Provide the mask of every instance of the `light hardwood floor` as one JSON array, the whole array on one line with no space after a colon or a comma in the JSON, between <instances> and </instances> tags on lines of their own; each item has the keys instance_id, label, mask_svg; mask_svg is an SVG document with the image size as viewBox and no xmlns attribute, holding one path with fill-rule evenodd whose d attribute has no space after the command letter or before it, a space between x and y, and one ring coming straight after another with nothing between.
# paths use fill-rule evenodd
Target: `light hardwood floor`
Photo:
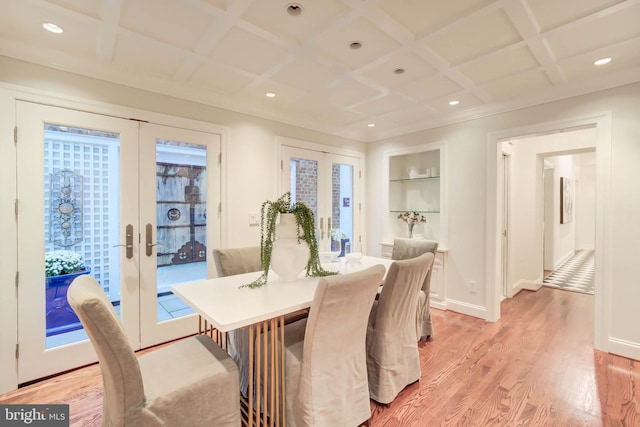
<instances>
[{"instance_id":1,"label":"light hardwood floor","mask_svg":"<svg viewBox=\"0 0 640 427\"><path fill-rule=\"evenodd\" d=\"M420 344L422 376L420 381L408 387L387 407L372 402L372 416L370 426L554 426L640 426L640 362L593 350L593 296L543 287L539 292L522 291L515 297L502 303L502 319L494 324L453 312L433 310L435 335L432 341ZM99 367L92 365L20 389L0 397L0 403L70 403L71 426L100 426L102 393Z\"/></svg>"}]
</instances>

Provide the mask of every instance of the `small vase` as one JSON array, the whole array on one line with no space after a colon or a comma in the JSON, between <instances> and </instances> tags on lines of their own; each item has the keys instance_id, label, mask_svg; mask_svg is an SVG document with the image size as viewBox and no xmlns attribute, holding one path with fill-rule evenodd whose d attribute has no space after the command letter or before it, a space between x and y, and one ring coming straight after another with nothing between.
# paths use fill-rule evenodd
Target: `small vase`
<instances>
[{"instance_id":1,"label":"small vase","mask_svg":"<svg viewBox=\"0 0 640 427\"><path fill-rule=\"evenodd\" d=\"M408 226L409 234L409 238L413 238L413 230L415 223L409 223L407 224Z\"/></svg>"},{"instance_id":2,"label":"small vase","mask_svg":"<svg viewBox=\"0 0 640 427\"><path fill-rule=\"evenodd\" d=\"M297 235L298 226L294 214L286 213L280 213L280 222L276 227L276 239L273 243L270 266L274 273L276 273L282 282L293 282L297 280L299 275L306 267L309 259L310 253L307 243L303 241L298 242Z\"/></svg>"}]
</instances>

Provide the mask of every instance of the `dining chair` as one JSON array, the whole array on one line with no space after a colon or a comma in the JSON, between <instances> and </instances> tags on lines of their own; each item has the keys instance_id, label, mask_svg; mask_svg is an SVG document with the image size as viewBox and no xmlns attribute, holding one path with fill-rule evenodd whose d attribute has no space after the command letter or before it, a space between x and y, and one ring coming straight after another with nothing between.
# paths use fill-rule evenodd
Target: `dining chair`
<instances>
[{"instance_id":1,"label":"dining chair","mask_svg":"<svg viewBox=\"0 0 640 427\"><path fill-rule=\"evenodd\" d=\"M87 274L75 279L69 287L67 295L68 301L80 320L98 356L104 387L102 421L103 426L223 426L240 426L240 415L238 369L233 360L208 336L200 335L179 340L141 356L137 357L130 345L118 316L108 297L95 279Z\"/></svg>"},{"instance_id":2,"label":"dining chair","mask_svg":"<svg viewBox=\"0 0 640 427\"><path fill-rule=\"evenodd\" d=\"M393 262L388 269L379 298L373 304L369 318L366 338L367 366L370 396L376 402L387 404L394 400L400 391L408 385L418 381L421 375L419 351L415 333L415 309L421 287L434 259L434 253L428 252L417 257Z\"/></svg>"},{"instance_id":3,"label":"dining chair","mask_svg":"<svg viewBox=\"0 0 640 427\"><path fill-rule=\"evenodd\" d=\"M368 317L377 291L386 270L381 264L353 273L324 277L319 280L309 312L308 318L285 326L285 382L286 426L357 426L369 419L371 414L366 365L365 343Z\"/></svg>"},{"instance_id":4,"label":"dining chair","mask_svg":"<svg viewBox=\"0 0 640 427\"><path fill-rule=\"evenodd\" d=\"M261 264L260 245L253 246L230 248L219 248L213 249L213 257L218 277L228 276L257 271L261 271Z\"/></svg>"},{"instance_id":5,"label":"dining chair","mask_svg":"<svg viewBox=\"0 0 640 427\"><path fill-rule=\"evenodd\" d=\"M432 336L434 332L430 307L430 289L431 277L433 269L433 264L432 262L424 282L419 292L416 314L416 334L418 340L425 340ZM438 242L434 240L428 240L401 238L395 238L391 256L392 260L402 260L416 257L430 251L435 257L438 247Z\"/></svg>"}]
</instances>

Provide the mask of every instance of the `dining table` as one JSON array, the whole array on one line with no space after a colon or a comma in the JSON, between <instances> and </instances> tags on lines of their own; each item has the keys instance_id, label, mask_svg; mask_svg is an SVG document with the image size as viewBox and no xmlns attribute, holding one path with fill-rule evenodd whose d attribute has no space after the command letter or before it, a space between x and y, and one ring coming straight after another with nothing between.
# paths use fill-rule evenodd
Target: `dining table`
<instances>
[{"instance_id":1,"label":"dining table","mask_svg":"<svg viewBox=\"0 0 640 427\"><path fill-rule=\"evenodd\" d=\"M262 271L171 285L171 291L189 306L217 331L219 339L231 331L247 329L249 338L248 387L247 401L243 407L243 422L248 426L259 425L286 426L284 366L284 334L285 316L310 308L320 277L306 276L304 270L294 282L282 282L273 271L269 272L266 286L255 288L244 286L259 278ZM360 260L354 261L339 258L332 262L322 263L323 268L342 274L347 274L380 264L388 270L392 260L385 258L363 256ZM220 346L226 347L223 338Z\"/></svg>"}]
</instances>

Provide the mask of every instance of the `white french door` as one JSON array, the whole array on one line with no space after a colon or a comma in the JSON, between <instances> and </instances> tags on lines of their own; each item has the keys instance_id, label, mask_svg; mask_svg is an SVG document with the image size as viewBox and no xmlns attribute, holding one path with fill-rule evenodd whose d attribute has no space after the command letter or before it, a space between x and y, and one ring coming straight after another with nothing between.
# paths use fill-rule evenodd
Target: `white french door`
<instances>
[{"instance_id":1,"label":"white french door","mask_svg":"<svg viewBox=\"0 0 640 427\"><path fill-rule=\"evenodd\" d=\"M354 248L360 245L360 209L361 203L360 158L308 149L282 145L281 151L282 167L282 188L291 192L293 202L304 202L314 213L316 220L316 235L320 251L342 250L345 241L350 241Z\"/></svg>"},{"instance_id":2,"label":"white french door","mask_svg":"<svg viewBox=\"0 0 640 427\"><path fill-rule=\"evenodd\" d=\"M18 262L19 277L18 292L18 382L22 383L96 361L95 353L75 315L66 302L66 284L52 277L46 277L45 262L53 253L81 255L88 274L99 282L119 314L132 347L138 349L194 333L197 329L197 317L170 292L169 285L180 281L199 280L210 276L213 267L207 262L206 247L219 245L219 219L217 214L207 219L207 206L219 206L219 165L220 135L170 127L27 102L18 101L16 107L17 130Z\"/></svg>"}]
</instances>

